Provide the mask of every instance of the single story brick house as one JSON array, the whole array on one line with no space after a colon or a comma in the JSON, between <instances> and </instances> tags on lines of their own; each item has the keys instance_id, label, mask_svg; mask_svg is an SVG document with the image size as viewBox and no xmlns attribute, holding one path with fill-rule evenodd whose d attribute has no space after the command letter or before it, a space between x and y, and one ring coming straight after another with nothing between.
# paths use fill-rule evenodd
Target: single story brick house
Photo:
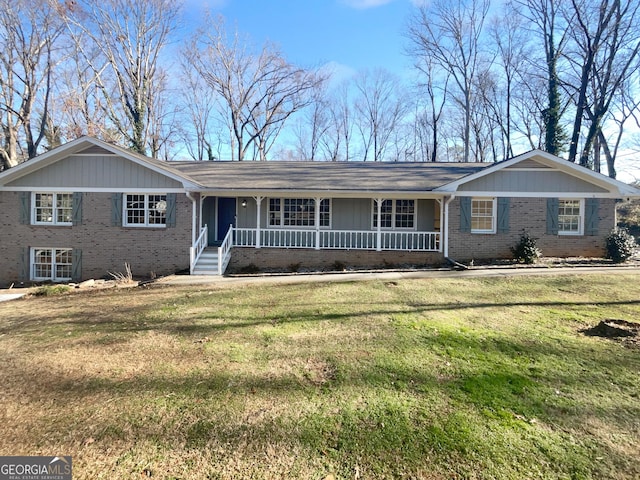
<instances>
[{"instance_id":1,"label":"single story brick house","mask_svg":"<svg viewBox=\"0 0 640 480\"><path fill-rule=\"evenodd\" d=\"M545 256L603 256L605 237L615 225L615 200L640 195L637 189L536 149L500 163L236 162L166 162L148 158L91 137L81 137L0 174L0 286L20 282L66 281L105 277L110 272L122 272L126 261L136 276L162 275L180 271L217 275L251 265L260 268L325 268L338 265L354 267L408 264L420 265L445 263L447 259L460 260L508 258L524 230L534 237Z\"/></svg>"}]
</instances>

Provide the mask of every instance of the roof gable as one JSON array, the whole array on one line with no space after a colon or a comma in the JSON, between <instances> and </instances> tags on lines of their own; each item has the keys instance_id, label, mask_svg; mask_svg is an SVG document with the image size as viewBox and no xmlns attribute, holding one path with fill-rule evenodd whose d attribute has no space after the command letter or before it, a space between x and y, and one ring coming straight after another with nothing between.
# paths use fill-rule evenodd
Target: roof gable
<instances>
[{"instance_id":1,"label":"roof gable","mask_svg":"<svg viewBox=\"0 0 640 480\"><path fill-rule=\"evenodd\" d=\"M196 186L187 176L176 171L164 162L137 155L127 150L90 137L82 137L23 163L0 174L0 187L15 188L37 187L42 188L104 188L108 189L121 188L171 188L175 189L188 188Z\"/></svg>"},{"instance_id":2,"label":"roof gable","mask_svg":"<svg viewBox=\"0 0 640 480\"><path fill-rule=\"evenodd\" d=\"M515 193L549 195L557 196L564 193L618 198L628 196L640 196L640 190L618 181L540 150L533 150L508 160L494 164L487 168L438 188L437 192L460 193Z\"/></svg>"}]
</instances>

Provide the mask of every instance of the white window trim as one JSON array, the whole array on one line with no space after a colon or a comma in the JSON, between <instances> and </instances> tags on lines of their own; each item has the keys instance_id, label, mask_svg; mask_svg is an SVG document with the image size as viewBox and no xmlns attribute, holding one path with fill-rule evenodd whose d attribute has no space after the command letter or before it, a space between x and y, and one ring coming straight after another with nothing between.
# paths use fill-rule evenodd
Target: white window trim
<instances>
[{"instance_id":1,"label":"white window trim","mask_svg":"<svg viewBox=\"0 0 640 480\"><path fill-rule=\"evenodd\" d=\"M495 234L497 231L497 197L472 197L469 215L470 216L469 220L471 224L470 227L471 227L470 232L476 234ZM473 229L473 201L492 201L492 229Z\"/></svg>"},{"instance_id":2,"label":"white window trim","mask_svg":"<svg viewBox=\"0 0 640 480\"><path fill-rule=\"evenodd\" d=\"M585 220L584 216L585 210L585 199L567 198L558 198L559 202L566 201L579 201L579 212L578 227L578 231L568 231L560 229L560 215L559 210L557 219L558 225L558 235L567 236L584 236L584 226Z\"/></svg>"},{"instance_id":3,"label":"white window trim","mask_svg":"<svg viewBox=\"0 0 640 480\"><path fill-rule=\"evenodd\" d=\"M390 199L386 198L382 200L384 201L388 200L392 201L391 222L392 227L381 227L381 230L386 231L417 231L418 217L418 200L413 198L407 199ZM414 218L413 227L396 227L396 200L410 200L414 202L414 209L413 216ZM375 219L378 213L378 209L376 199L372 199L371 230L377 230L377 226L375 226Z\"/></svg>"},{"instance_id":4,"label":"white window trim","mask_svg":"<svg viewBox=\"0 0 640 480\"><path fill-rule=\"evenodd\" d=\"M33 225L56 226L72 226L74 222L57 222L57 195L73 195L69 192L38 191L31 192L31 193L31 201L30 205L31 223ZM50 222L37 221L36 206L36 195L53 195L52 210L52 221ZM73 214L73 196L72 198L72 216Z\"/></svg>"},{"instance_id":5,"label":"white window trim","mask_svg":"<svg viewBox=\"0 0 640 480\"><path fill-rule=\"evenodd\" d=\"M42 281L65 282L71 281L73 277L56 277L56 251L70 251L73 257L73 248L45 247L32 247L30 250L30 262L29 266L30 280L35 281ZM51 250L52 254L52 259L51 270L52 274L51 277L37 277L35 274L36 270L35 255L36 250ZM73 260L72 258L71 268L73 271Z\"/></svg>"},{"instance_id":6,"label":"white window trim","mask_svg":"<svg viewBox=\"0 0 640 480\"><path fill-rule=\"evenodd\" d=\"M294 225L284 225L284 200L312 200L314 203L314 208L313 217L315 223L317 204L316 206L315 198L309 197L268 197L265 203L266 204L267 222L267 228L271 229L290 230L305 230L316 229L315 225L300 226ZM270 199L276 199L280 201L280 225L271 225L270 208ZM330 230L332 226L333 215L332 200L331 198L322 198L321 201L328 201L329 205L329 226L320 226L320 230Z\"/></svg>"},{"instance_id":7,"label":"white window trim","mask_svg":"<svg viewBox=\"0 0 640 480\"><path fill-rule=\"evenodd\" d=\"M165 224L160 224L156 223L152 224L149 223L149 209L148 196L164 196L166 201L167 193L137 193L129 192L123 194L122 203L122 223L123 227L138 228L166 228L166 210L165 213ZM127 196L132 196L135 195L144 196L144 213L145 219L144 223L128 223L127 218L128 218L127 211Z\"/></svg>"}]
</instances>

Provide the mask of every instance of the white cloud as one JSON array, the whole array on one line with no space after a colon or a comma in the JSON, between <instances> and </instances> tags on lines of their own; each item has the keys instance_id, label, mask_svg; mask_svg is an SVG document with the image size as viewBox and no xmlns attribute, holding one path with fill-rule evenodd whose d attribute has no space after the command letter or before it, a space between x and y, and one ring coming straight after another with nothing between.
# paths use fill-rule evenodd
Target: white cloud
<instances>
[{"instance_id":1,"label":"white cloud","mask_svg":"<svg viewBox=\"0 0 640 480\"><path fill-rule=\"evenodd\" d=\"M355 76L357 72L357 70L347 65L335 61L331 61L320 66L318 70L322 72L330 74L330 81L333 86L340 84L341 82L349 79Z\"/></svg>"},{"instance_id":2,"label":"white cloud","mask_svg":"<svg viewBox=\"0 0 640 480\"><path fill-rule=\"evenodd\" d=\"M352 8L364 10L364 9L375 8L392 2L396 0L343 0L343 3Z\"/></svg>"}]
</instances>

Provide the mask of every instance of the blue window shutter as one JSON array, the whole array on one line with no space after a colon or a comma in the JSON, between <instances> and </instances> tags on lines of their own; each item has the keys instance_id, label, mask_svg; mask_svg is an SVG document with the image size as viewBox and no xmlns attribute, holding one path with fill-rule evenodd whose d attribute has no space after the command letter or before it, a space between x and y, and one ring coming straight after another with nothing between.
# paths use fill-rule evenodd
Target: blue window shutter
<instances>
[{"instance_id":1,"label":"blue window shutter","mask_svg":"<svg viewBox=\"0 0 640 480\"><path fill-rule=\"evenodd\" d=\"M471 232L471 197L460 197L460 232Z\"/></svg>"},{"instance_id":2,"label":"blue window shutter","mask_svg":"<svg viewBox=\"0 0 640 480\"><path fill-rule=\"evenodd\" d=\"M498 233L507 233L509 230L509 220L510 198L506 197L499 197L497 200L497 229Z\"/></svg>"},{"instance_id":3,"label":"blue window shutter","mask_svg":"<svg viewBox=\"0 0 640 480\"><path fill-rule=\"evenodd\" d=\"M599 220L599 199L595 198L587 198L585 201L585 234L593 236L598 234Z\"/></svg>"},{"instance_id":4,"label":"blue window shutter","mask_svg":"<svg viewBox=\"0 0 640 480\"><path fill-rule=\"evenodd\" d=\"M549 234L554 235L558 234L558 225L559 203L559 198L547 198L546 233Z\"/></svg>"},{"instance_id":5,"label":"blue window shutter","mask_svg":"<svg viewBox=\"0 0 640 480\"><path fill-rule=\"evenodd\" d=\"M30 278L29 272L30 268L30 251L28 247L21 247L19 257L19 281L28 281Z\"/></svg>"},{"instance_id":6,"label":"blue window shutter","mask_svg":"<svg viewBox=\"0 0 640 480\"><path fill-rule=\"evenodd\" d=\"M82 281L82 251L79 249L72 249L72 281L77 282Z\"/></svg>"},{"instance_id":7,"label":"blue window shutter","mask_svg":"<svg viewBox=\"0 0 640 480\"><path fill-rule=\"evenodd\" d=\"M83 194L80 192L73 192L72 216L72 225L82 225L82 204Z\"/></svg>"},{"instance_id":8,"label":"blue window shutter","mask_svg":"<svg viewBox=\"0 0 640 480\"><path fill-rule=\"evenodd\" d=\"M19 197L20 205L20 212L19 210L20 222L22 224L30 224L31 217L30 212L30 208L31 192L20 192L20 199Z\"/></svg>"},{"instance_id":9,"label":"blue window shutter","mask_svg":"<svg viewBox=\"0 0 640 480\"><path fill-rule=\"evenodd\" d=\"M176 227L176 193L170 193L166 195L166 227Z\"/></svg>"},{"instance_id":10,"label":"blue window shutter","mask_svg":"<svg viewBox=\"0 0 640 480\"><path fill-rule=\"evenodd\" d=\"M111 220L112 226L122 226L122 208L123 194L119 193L113 193L111 199L112 210L111 213Z\"/></svg>"}]
</instances>

